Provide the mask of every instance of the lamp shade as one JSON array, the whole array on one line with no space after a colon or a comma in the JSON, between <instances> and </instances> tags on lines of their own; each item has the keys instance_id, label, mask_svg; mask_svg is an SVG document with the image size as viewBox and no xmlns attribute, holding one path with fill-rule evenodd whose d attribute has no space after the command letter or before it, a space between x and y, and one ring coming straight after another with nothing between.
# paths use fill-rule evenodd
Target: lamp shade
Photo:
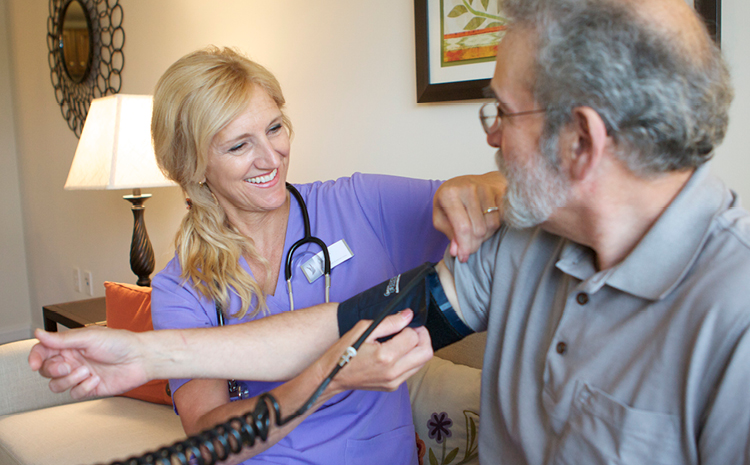
<instances>
[{"instance_id":1,"label":"lamp shade","mask_svg":"<svg viewBox=\"0 0 750 465\"><path fill-rule=\"evenodd\" d=\"M101 190L106 189L134 189L177 185L162 174L156 163L150 130L152 106L152 97L147 95L129 95L118 94L97 99L92 101L64 188L68 190L87 189Z\"/></svg>"}]
</instances>

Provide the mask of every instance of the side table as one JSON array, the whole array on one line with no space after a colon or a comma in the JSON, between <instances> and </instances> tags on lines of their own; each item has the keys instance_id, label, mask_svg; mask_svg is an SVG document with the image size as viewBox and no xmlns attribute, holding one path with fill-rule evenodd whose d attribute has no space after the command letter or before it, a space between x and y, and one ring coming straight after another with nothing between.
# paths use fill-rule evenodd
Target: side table
<instances>
[{"instance_id":1,"label":"side table","mask_svg":"<svg viewBox=\"0 0 750 465\"><path fill-rule=\"evenodd\" d=\"M57 332L57 323L61 324L69 328L78 328L91 325L106 325L106 306L104 297L90 299L58 304L48 305L43 307L43 313L44 329L49 332Z\"/></svg>"}]
</instances>

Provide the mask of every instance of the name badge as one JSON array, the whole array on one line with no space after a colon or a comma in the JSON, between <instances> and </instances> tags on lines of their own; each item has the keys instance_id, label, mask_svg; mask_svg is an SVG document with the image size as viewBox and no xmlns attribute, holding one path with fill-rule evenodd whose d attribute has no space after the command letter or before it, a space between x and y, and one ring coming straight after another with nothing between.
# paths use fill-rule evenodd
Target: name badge
<instances>
[{"instance_id":1,"label":"name badge","mask_svg":"<svg viewBox=\"0 0 750 465\"><path fill-rule=\"evenodd\" d=\"M324 256L322 251L300 266L309 283L313 283L324 274ZM343 238L337 242L327 247L330 258L332 269L342 263L353 257L353 253Z\"/></svg>"}]
</instances>

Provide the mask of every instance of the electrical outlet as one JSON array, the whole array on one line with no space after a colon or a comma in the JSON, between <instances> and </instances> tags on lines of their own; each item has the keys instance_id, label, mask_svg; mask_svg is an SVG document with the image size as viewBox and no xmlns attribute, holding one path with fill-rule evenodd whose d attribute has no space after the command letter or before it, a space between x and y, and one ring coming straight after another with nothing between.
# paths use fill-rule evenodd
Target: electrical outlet
<instances>
[{"instance_id":1,"label":"electrical outlet","mask_svg":"<svg viewBox=\"0 0 750 465\"><path fill-rule=\"evenodd\" d=\"M93 296L94 295L93 288L93 282L92 273L89 271L83 271L84 279L84 287L85 293L89 295L89 296Z\"/></svg>"},{"instance_id":2,"label":"electrical outlet","mask_svg":"<svg viewBox=\"0 0 750 465\"><path fill-rule=\"evenodd\" d=\"M81 286L81 273L79 268L74 268L73 271L73 287L75 291L80 293L82 289Z\"/></svg>"}]
</instances>

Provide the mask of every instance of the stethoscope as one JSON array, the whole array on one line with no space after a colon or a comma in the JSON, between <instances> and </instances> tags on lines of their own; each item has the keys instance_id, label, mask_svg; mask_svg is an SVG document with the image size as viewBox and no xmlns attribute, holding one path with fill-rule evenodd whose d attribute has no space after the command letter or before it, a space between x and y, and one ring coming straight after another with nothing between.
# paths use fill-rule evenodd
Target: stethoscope
<instances>
[{"instance_id":1,"label":"stethoscope","mask_svg":"<svg viewBox=\"0 0 750 465\"><path fill-rule=\"evenodd\" d=\"M305 203L302 197L298 191L293 185L286 183L286 188L296 199L303 217L304 231L304 237L293 244L289 250L286 257L285 274L288 289L290 305L290 310L294 310L293 292L291 282L293 257L296 250L303 245L309 243L315 243L320 247L323 253L324 261L325 291L325 302L329 303L329 298L331 283L330 277L331 267L331 262L327 247L323 241L317 237L311 235L311 230L308 211Z\"/></svg>"},{"instance_id":2,"label":"stethoscope","mask_svg":"<svg viewBox=\"0 0 750 465\"><path fill-rule=\"evenodd\" d=\"M331 260L326 245L321 239L311 235L311 230L308 211L305 203L299 192L293 185L286 183L286 188L296 199L303 217L304 233L304 237L293 244L289 250L286 258L285 275L289 294L290 306L290 310L294 310L293 295L291 282L292 272L292 265L294 253L299 247L307 243L315 243L322 249L324 258L325 292L325 302L329 303ZM246 387L240 386L236 380L232 379L228 381L229 394L231 399L238 399L249 398L249 393ZM223 314L220 304L215 304L217 314L218 326L224 326L225 323Z\"/></svg>"}]
</instances>

